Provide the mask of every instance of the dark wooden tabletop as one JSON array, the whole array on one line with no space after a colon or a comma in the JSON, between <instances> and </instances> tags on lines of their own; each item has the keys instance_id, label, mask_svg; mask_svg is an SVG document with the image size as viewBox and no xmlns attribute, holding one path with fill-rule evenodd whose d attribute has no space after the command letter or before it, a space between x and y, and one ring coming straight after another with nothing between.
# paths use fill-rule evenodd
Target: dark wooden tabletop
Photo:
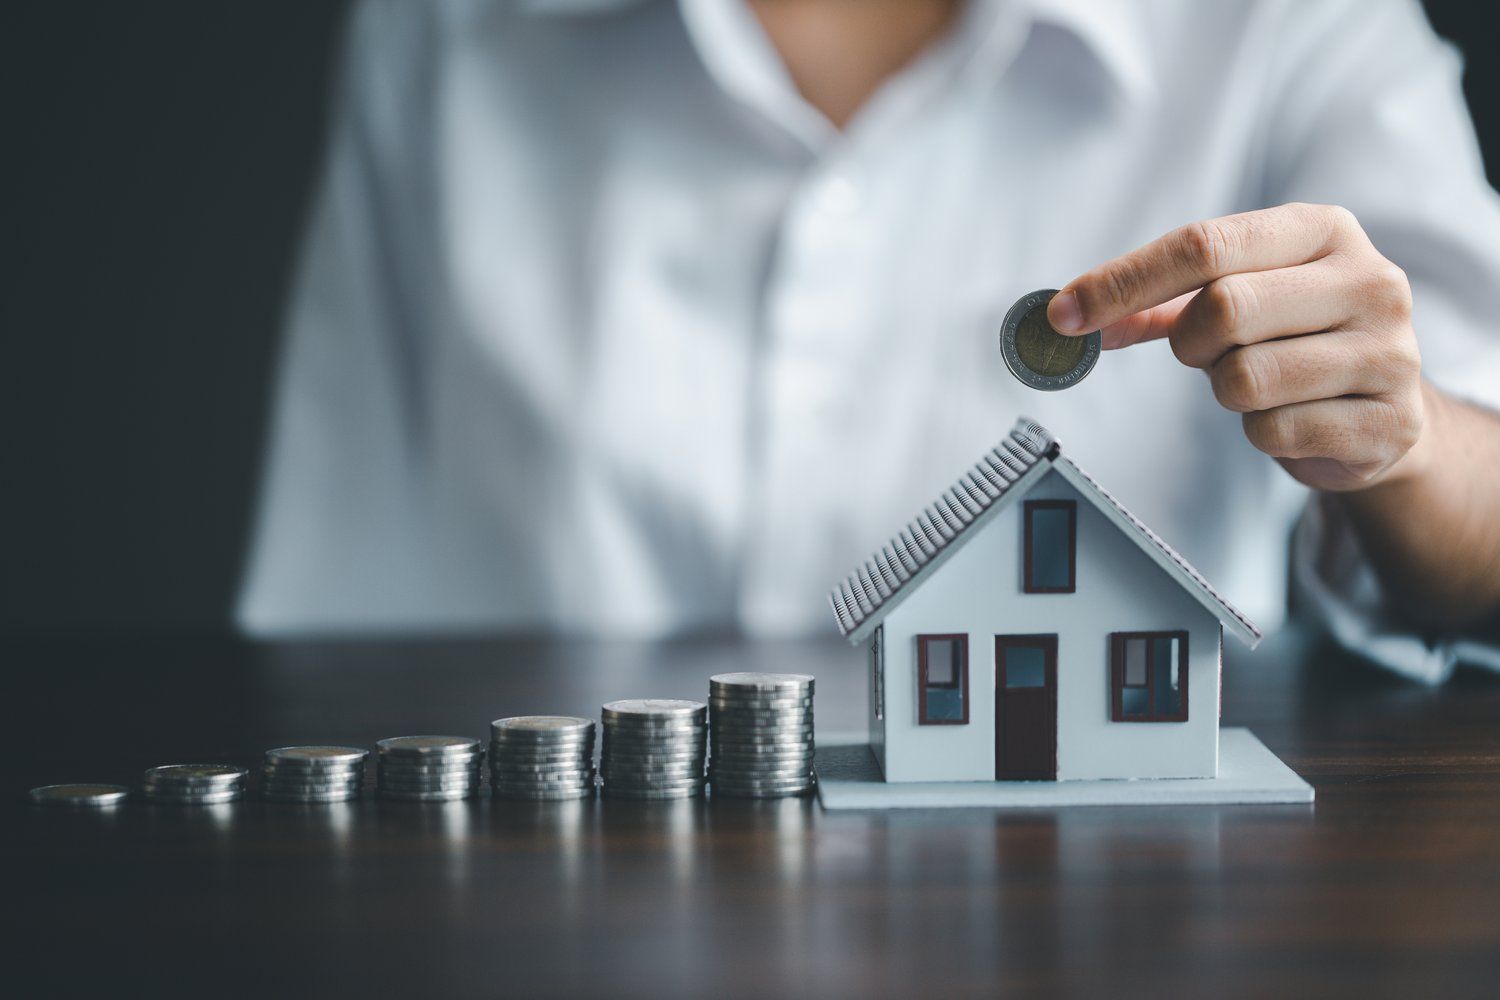
<instances>
[{"instance_id":1,"label":"dark wooden tabletop","mask_svg":"<svg viewBox=\"0 0 1500 1000\"><path fill-rule=\"evenodd\" d=\"M182 760L255 763L266 748L293 742L371 743L384 736L428 732L485 735L490 718L538 711L594 715L603 701L626 696L705 696L709 674L729 669L797 670L817 674L819 729L857 729L864 715L863 657L842 643L749 643L726 639L643 644L482 640L253 646L215 639L9 640L4 649L4 914L8 977L29 995L305 995L946 996L1007 993L1180 996L1494 996L1500 979L1500 677L1467 673L1435 691L1397 681L1290 632L1250 654L1230 648L1223 705L1226 724L1247 724L1318 789L1316 806L1100 808L825 814L810 800L526 803L481 799L438 806L365 800L320 808L247 801L210 810L131 803L106 815L44 809L26 803L28 787L67 779L136 782L143 767Z\"/></svg>"}]
</instances>

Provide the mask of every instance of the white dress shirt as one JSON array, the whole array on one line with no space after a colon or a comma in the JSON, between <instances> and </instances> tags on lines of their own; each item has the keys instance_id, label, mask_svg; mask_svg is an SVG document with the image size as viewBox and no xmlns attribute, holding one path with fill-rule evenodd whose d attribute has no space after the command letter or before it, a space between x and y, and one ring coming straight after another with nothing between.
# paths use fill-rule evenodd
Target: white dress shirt
<instances>
[{"instance_id":1,"label":"white dress shirt","mask_svg":"<svg viewBox=\"0 0 1500 1000\"><path fill-rule=\"evenodd\" d=\"M1243 439L1239 417L1218 407L1202 374L1179 365L1164 341L1109 353L1076 389L1032 392L1006 373L996 336L1007 306L1189 221L1301 199L1350 207L1381 251L1409 272L1426 374L1444 389L1500 403L1500 206L1483 176L1452 50L1433 36L1415 2L974 0L953 33L884 85L841 133L802 98L742 0L362 3L351 20L325 168L289 310L262 499L239 615L254 633L500 627L643 634L728 626L760 633L832 631L825 591L1027 413L1056 433L1073 456L1262 624L1275 625L1285 601L1287 535L1307 493Z\"/></svg>"}]
</instances>

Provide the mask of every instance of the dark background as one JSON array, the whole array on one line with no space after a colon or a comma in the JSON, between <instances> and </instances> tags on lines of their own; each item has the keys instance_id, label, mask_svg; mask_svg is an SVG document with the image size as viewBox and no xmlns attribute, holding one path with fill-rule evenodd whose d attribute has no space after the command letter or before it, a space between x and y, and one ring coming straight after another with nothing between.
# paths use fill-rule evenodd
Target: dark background
<instances>
[{"instance_id":1,"label":"dark background","mask_svg":"<svg viewBox=\"0 0 1500 1000\"><path fill-rule=\"evenodd\" d=\"M6 3L0 15L0 60L5 108L0 176L6 194L0 397L5 475L0 495L0 630L40 631L150 627L222 628L228 621L254 495L268 382L291 260L319 154L325 88L345 2L208 3L201 1L66 3ZM1429 0L1426 5L1436 28L1466 51L1465 89L1479 129L1492 184L1500 177L1500 77L1487 5L1454 0Z\"/></svg>"}]
</instances>

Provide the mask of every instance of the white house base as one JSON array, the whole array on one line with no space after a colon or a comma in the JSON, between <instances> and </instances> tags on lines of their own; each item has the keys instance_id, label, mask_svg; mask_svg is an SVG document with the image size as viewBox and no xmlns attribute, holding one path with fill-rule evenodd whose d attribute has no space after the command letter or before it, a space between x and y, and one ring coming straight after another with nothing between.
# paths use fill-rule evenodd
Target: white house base
<instances>
[{"instance_id":1,"label":"white house base","mask_svg":"<svg viewBox=\"0 0 1500 1000\"><path fill-rule=\"evenodd\" d=\"M1159 805L1212 805L1313 803L1314 790L1246 728L1223 728L1220 733L1219 776L1211 779L1099 780L1051 782L885 782L867 744L850 742L819 742L815 758L820 802L826 810L917 809L972 807L1045 808L1067 806Z\"/></svg>"}]
</instances>

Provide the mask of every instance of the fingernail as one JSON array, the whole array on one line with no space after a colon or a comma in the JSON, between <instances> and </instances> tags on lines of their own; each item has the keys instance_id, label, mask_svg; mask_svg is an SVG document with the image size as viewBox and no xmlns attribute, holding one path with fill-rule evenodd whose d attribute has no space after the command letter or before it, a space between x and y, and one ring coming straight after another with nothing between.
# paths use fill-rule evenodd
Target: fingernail
<instances>
[{"instance_id":1,"label":"fingernail","mask_svg":"<svg viewBox=\"0 0 1500 1000\"><path fill-rule=\"evenodd\" d=\"M1083 319L1082 312L1075 294L1070 291L1064 291L1053 297L1049 304L1047 312L1049 320L1057 331L1068 333L1081 331L1083 327Z\"/></svg>"}]
</instances>

